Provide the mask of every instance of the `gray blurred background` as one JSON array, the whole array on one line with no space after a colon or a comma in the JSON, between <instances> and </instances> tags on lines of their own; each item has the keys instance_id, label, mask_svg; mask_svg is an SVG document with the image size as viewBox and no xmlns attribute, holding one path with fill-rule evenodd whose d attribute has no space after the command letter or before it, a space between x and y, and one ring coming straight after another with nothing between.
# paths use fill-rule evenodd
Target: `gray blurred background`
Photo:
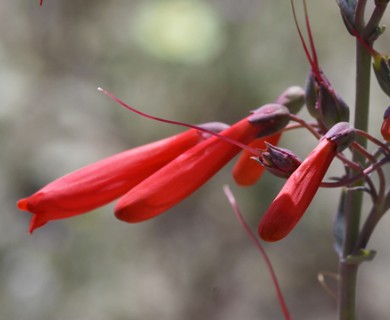
<instances>
[{"instance_id":1,"label":"gray blurred background","mask_svg":"<svg viewBox=\"0 0 390 320\"><path fill-rule=\"evenodd\" d=\"M284 182L265 173L261 182L250 188L240 188L231 180L231 163L201 189L180 204L159 217L143 223L131 225L116 220L110 205L88 214L61 221L51 222L31 235L27 233L30 214L16 210L15 204L18 199L29 195L57 177L112 154L177 133L184 129L142 118L123 109L95 89L100 85L143 111L162 117L193 123L217 120L232 123L245 116L249 110L272 101L288 86L304 84L308 66L293 23L289 1L221 0L205 1L45 0L42 8L37 1L12 0L0 3L0 131L0 189L1 205L0 228L0 319L35 320L113 320L282 319L275 292L262 259L237 221L222 191L222 184L230 184L249 225L255 230L262 215ZM321 190L298 227L283 241L264 245L274 265L289 307L294 319L336 319L335 300L326 293L317 280L318 272L337 273L337 259L333 249L331 229L334 212L338 201L338 190ZM309 1L309 10L321 65L336 89L349 104L353 105L354 59L354 42L345 30L335 1ZM385 216L369 246L379 252L373 262L362 265L359 275L358 312L360 319L388 319L390 288L388 232L390 221ZM314 139L303 130L284 135L281 146L294 149L303 159L315 145ZM373 82L371 132L378 137L378 124L389 101ZM390 52L388 33L380 41L378 48ZM328 177L341 171L336 160ZM330 277L325 279L332 289L337 284Z\"/></svg>"}]
</instances>

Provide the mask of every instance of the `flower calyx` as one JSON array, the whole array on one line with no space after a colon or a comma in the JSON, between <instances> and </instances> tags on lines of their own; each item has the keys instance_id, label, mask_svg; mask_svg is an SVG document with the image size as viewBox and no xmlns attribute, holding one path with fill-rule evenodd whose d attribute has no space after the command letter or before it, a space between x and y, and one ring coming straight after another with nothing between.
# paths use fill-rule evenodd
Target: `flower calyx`
<instances>
[{"instance_id":1,"label":"flower calyx","mask_svg":"<svg viewBox=\"0 0 390 320\"><path fill-rule=\"evenodd\" d=\"M355 139L356 134L354 129L349 123L345 122L340 122L335 125L326 133L324 137L330 141L334 142L337 146L337 152L340 152L347 148Z\"/></svg>"},{"instance_id":2,"label":"flower calyx","mask_svg":"<svg viewBox=\"0 0 390 320\"><path fill-rule=\"evenodd\" d=\"M266 150L258 157L252 157L252 159L256 160L270 172L276 176L283 178L287 178L300 166L301 162L298 156L291 151L287 149L274 146L267 142L265 142L266 146Z\"/></svg>"},{"instance_id":3,"label":"flower calyx","mask_svg":"<svg viewBox=\"0 0 390 320\"><path fill-rule=\"evenodd\" d=\"M249 123L256 126L262 126L263 130L259 133L258 137L263 137L271 135L280 131L287 125L290 120L290 113L288 109L284 106L276 103L267 104L251 112L252 113L248 118Z\"/></svg>"}]
</instances>

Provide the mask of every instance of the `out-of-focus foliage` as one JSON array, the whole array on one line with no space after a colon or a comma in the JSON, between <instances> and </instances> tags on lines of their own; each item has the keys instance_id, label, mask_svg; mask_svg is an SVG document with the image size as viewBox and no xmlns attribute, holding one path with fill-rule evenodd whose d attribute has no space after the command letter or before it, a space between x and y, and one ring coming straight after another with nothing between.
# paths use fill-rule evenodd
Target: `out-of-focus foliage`
<instances>
[{"instance_id":1,"label":"out-of-focus foliage","mask_svg":"<svg viewBox=\"0 0 390 320\"><path fill-rule=\"evenodd\" d=\"M195 123L217 120L232 123L260 105L273 101L288 85L304 85L308 67L293 24L288 1L220 0L202 2L185 0L160 1L46 0L41 8L38 1L4 1L0 6L0 147L0 195L1 203L0 228L0 319L28 320L79 319L89 320L156 319L162 320L197 319L280 319L281 315L264 263L237 222L222 191L223 183L233 184L228 167L197 193L159 218L141 224L129 225L115 219L110 206L71 220L52 222L32 235L27 234L29 214L17 211L14 203L57 177L108 155L167 136L182 129L141 118L122 109L96 90L99 85L108 89L130 104L155 115ZM337 272L332 240L332 222L336 206L337 191L323 190L316 198L300 226L283 242L266 245L295 319L334 319L335 304L317 282L317 272L322 271ZM336 3L324 1L312 1L309 8L321 64L337 90L349 103L353 103L353 40L345 30ZM390 224L385 218L371 244L379 253L369 268L361 268L359 311L362 319L386 319L390 255L386 230ZM232 187L243 212L254 229L283 182L266 174L260 183L250 188ZM300 131L284 137L281 146L288 146L304 159L314 144L314 139ZM380 90L374 91L375 103L381 106L388 104ZM382 114L371 116L381 121Z\"/></svg>"},{"instance_id":2,"label":"out-of-focus foliage","mask_svg":"<svg viewBox=\"0 0 390 320\"><path fill-rule=\"evenodd\" d=\"M189 1L180 0L176 1L169 1L147 2L140 5L135 15L135 19L133 27L134 32L134 36L140 46L148 53L156 57L175 63L204 63L209 61L219 54L222 49L224 41L224 36L219 16L214 11L211 6L205 3L191 0Z\"/></svg>"}]
</instances>

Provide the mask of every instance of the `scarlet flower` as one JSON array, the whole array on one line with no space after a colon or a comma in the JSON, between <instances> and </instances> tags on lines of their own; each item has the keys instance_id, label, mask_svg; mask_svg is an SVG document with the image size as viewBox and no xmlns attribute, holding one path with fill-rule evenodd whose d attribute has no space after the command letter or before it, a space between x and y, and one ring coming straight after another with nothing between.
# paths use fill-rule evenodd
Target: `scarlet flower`
<instances>
[{"instance_id":1,"label":"scarlet flower","mask_svg":"<svg viewBox=\"0 0 390 320\"><path fill-rule=\"evenodd\" d=\"M131 223L147 220L160 214L172 207L190 195L205 183L241 150L238 146L224 141L219 137L211 137L211 138L186 151L154 174L143 181L121 198L115 206L115 214L118 219ZM259 135L267 135L284 127L289 119L288 110L280 105L266 105L253 115L238 122L229 128L223 131L220 135L244 144L249 143ZM280 115L274 113L278 111Z\"/></svg>"},{"instance_id":2,"label":"scarlet flower","mask_svg":"<svg viewBox=\"0 0 390 320\"><path fill-rule=\"evenodd\" d=\"M251 186L259 180L264 171L264 167L252 159L253 153L248 150L243 150L233 169L233 177L238 185L245 186ZM295 114L300 110L304 103L305 97L305 92L301 87L293 86L288 88L277 98L275 103L285 106L291 113ZM266 142L276 146L281 138L281 131L267 137L256 139L248 145L253 149L257 149L261 150L266 149Z\"/></svg>"},{"instance_id":3,"label":"scarlet flower","mask_svg":"<svg viewBox=\"0 0 390 320\"><path fill-rule=\"evenodd\" d=\"M37 228L52 220L67 218L84 213L111 202L127 192L136 185L185 151L209 137L194 128L180 134L139 147L123 152L94 163L62 177L50 183L29 197L18 201L17 205L19 209L31 212L33 215L29 230L30 234Z\"/></svg>"},{"instance_id":4,"label":"scarlet flower","mask_svg":"<svg viewBox=\"0 0 390 320\"><path fill-rule=\"evenodd\" d=\"M288 179L283 187L272 203L259 224L258 231L261 238L266 241L277 241L285 237L295 226L301 218L310 204L316 193L324 176L328 169L333 159L339 151L348 146L354 137L354 132L347 123L339 123L332 127L315 148Z\"/></svg>"},{"instance_id":5,"label":"scarlet flower","mask_svg":"<svg viewBox=\"0 0 390 320\"><path fill-rule=\"evenodd\" d=\"M233 177L237 184L243 186L248 186L252 185L258 181L261 177L265 169L262 165L252 159L253 155L250 151L244 150L237 161L233 169ZM256 139L248 146L254 149L264 150L266 147L265 141L273 145L277 145L281 137L281 131L275 134L268 137Z\"/></svg>"},{"instance_id":6,"label":"scarlet flower","mask_svg":"<svg viewBox=\"0 0 390 320\"><path fill-rule=\"evenodd\" d=\"M390 142L390 105L386 110L384 114L384 119L381 128L381 133L385 141Z\"/></svg>"}]
</instances>

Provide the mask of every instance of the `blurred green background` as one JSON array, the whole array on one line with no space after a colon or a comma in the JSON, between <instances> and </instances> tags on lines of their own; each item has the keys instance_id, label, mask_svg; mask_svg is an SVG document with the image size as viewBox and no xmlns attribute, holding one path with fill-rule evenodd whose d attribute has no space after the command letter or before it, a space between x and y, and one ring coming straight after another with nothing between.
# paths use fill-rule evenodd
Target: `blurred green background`
<instances>
[{"instance_id":1,"label":"blurred green background","mask_svg":"<svg viewBox=\"0 0 390 320\"><path fill-rule=\"evenodd\" d=\"M114 93L128 103L154 115L191 123L199 123L217 120L232 123L248 114L249 110L272 101L290 85L304 85L308 66L293 23L289 1L220 0L206 1L173 0L159 1L45 0L42 8L37 1L13 0L0 3L0 87L1 101L0 116L1 144L0 173L1 203L0 230L0 319L39 320L81 319L86 320L108 320L282 319L275 292L262 259L235 218L222 190L223 183L231 185L249 224L255 230L262 215L284 182L267 174L252 188L239 188L232 182L230 164L200 190L162 216L144 223L131 225L115 220L110 205L88 214L63 221L52 222L31 235L27 233L30 215L15 208L17 199L27 196L57 177L112 154L177 133L184 129L142 118L123 109L95 89L100 86ZM318 272L337 273L337 259L333 250L331 229L338 198L338 190L321 190L298 227L283 241L264 245L273 262L289 307L295 319L336 319L336 305L334 299L324 291L317 280ZM354 41L345 30L335 1L309 1L310 15L321 65L336 89L349 104L353 105L354 61ZM388 232L390 221L385 216L369 246L379 251L374 261L363 265L359 273L358 312L361 319L388 319L390 288ZM304 159L316 142L303 130L284 136L281 145L295 151ZM371 132L378 137L378 126L388 101L373 82ZM377 47L388 52L389 37L386 33ZM336 160L328 176L336 175L340 170ZM329 287L335 288L335 281L327 277Z\"/></svg>"}]
</instances>

